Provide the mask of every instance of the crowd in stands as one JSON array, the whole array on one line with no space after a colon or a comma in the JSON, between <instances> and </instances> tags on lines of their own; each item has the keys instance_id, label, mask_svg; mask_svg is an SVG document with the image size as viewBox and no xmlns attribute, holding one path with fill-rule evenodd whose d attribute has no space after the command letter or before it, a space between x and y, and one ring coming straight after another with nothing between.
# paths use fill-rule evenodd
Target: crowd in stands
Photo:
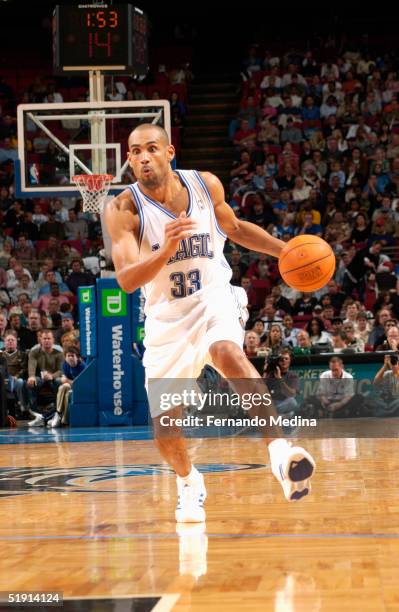
<instances>
[{"instance_id":1,"label":"crowd in stands","mask_svg":"<svg viewBox=\"0 0 399 612\"><path fill-rule=\"evenodd\" d=\"M283 348L289 348L293 355L328 352L343 353L385 350L397 350L399 335L399 286L395 262L399 235L399 61L392 55L373 57L360 51L337 54L331 49L320 57L310 51L295 51L277 57L258 46L252 46L242 64L242 96L238 116L231 121L229 135L236 154L231 170L229 201L237 216L250 220L285 242L302 233L322 236L333 247L337 262L334 278L321 290L313 294L299 293L282 282L275 260L262 254L253 255L237 245L228 243L226 251L233 270L233 282L244 287L247 293L251 315L247 328L246 349L248 355L278 355Z\"/></svg>"}]
</instances>

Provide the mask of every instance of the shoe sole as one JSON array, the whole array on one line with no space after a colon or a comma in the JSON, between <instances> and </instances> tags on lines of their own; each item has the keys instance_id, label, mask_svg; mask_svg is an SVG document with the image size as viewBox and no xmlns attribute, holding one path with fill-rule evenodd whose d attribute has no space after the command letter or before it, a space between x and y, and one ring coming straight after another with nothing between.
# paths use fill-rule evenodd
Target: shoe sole
<instances>
[{"instance_id":1,"label":"shoe sole","mask_svg":"<svg viewBox=\"0 0 399 612\"><path fill-rule=\"evenodd\" d=\"M200 513L195 517L188 515L189 516L179 515L180 511L176 511L175 514L176 522L179 523L204 523L206 520L205 510L203 513Z\"/></svg>"},{"instance_id":2,"label":"shoe sole","mask_svg":"<svg viewBox=\"0 0 399 612\"><path fill-rule=\"evenodd\" d=\"M314 471L314 467L310 461L305 457L298 461L292 460L288 472L289 479L293 482L297 482L305 480L311 477Z\"/></svg>"}]
</instances>

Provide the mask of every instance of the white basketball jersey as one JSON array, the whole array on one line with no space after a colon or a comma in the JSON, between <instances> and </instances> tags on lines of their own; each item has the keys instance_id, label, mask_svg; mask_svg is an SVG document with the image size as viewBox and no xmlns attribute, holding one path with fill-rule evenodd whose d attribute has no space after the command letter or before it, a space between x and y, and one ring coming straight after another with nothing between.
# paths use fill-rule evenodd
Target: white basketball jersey
<instances>
[{"instance_id":1,"label":"white basketball jersey","mask_svg":"<svg viewBox=\"0 0 399 612\"><path fill-rule=\"evenodd\" d=\"M226 236L218 224L215 216L213 203L209 192L201 176L197 171L187 170L174 170L188 190L189 201L187 215L197 222L197 229L193 235L181 241L178 249L175 254L159 272L156 277L143 288L146 301L145 312L148 317L152 309L156 312L163 312L162 304L170 308L175 304L180 304L195 293L204 292L213 287L227 285L231 279L232 271L224 256L223 251ZM163 246L166 225L176 219L175 215L160 204L144 194L137 183L129 185L140 219L140 234L139 238L140 260L146 259Z\"/></svg>"}]
</instances>

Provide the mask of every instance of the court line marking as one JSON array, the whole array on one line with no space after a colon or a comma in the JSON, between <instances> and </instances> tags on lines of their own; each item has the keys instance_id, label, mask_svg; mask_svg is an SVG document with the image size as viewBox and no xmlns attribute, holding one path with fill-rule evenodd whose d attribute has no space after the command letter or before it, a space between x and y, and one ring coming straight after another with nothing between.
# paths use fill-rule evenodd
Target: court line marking
<instances>
[{"instance_id":1,"label":"court line marking","mask_svg":"<svg viewBox=\"0 0 399 612\"><path fill-rule=\"evenodd\" d=\"M170 593L166 594L150 593L140 593L138 594L133 594L115 595L111 594L87 596L77 596L63 597L63 601L78 601L85 600L90 601L92 600L96 601L111 600L128 600L136 598L136 599L153 598L159 597L160 599L155 606L151 610L151 612L170 612L182 594L178 593Z\"/></svg>"},{"instance_id":2,"label":"court line marking","mask_svg":"<svg viewBox=\"0 0 399 612\"><path fill-rule=\"evenodd\" d=\"M47 540L87 540L130 539L178 539L180 535L173 533L167 533L163 534L151 533L143 534L134 533L130 534L109 534L87 535L27 535L4 536L0 535L0 541L24 541ZM380 533L372 534L368 533L364 534L348 533L350 534L320 533L308 534L292 533L248 534L226 533L204 533L209 538L223 538L242 539L249 538L253 539L270 538L332 538L340 539L349 538L362 539L369 538L392 539L399 539L399 533L389 534Z\"/></svg>"}]
</instances>

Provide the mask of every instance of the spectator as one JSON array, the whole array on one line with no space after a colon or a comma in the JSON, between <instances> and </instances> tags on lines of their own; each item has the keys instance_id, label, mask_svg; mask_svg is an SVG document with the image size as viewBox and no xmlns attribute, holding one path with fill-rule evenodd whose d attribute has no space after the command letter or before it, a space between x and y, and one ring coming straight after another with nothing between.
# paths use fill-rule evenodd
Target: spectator
<instances>
[{"instance_id":1,"label":"spectator","mask_svg":"<svg viewBox=\"0 0 399 612\"><path fill-rule=\"evenodd\" d=\"M374 384L380 392L381 395L382 405L378 405L377 410L377 416L397 416L399 409L399 362L397 353L390 355L385 355L383 365L378 371L374 379Z\"/></svg>"},{"instance_id":2,"label":"spectator","mask_svg":"<svg viewBox=\"0 0 399 612\"><path fill-rule=\"evenodd\" d=\"M294 347L297 345L297 341L298 335L301 331L301 329L294 327L294 320L290 314L286 314L283 319L283 339L287 342L289 346Z\"/></svg>"},{"instance_id":3,"label":"spectator","mask_svg":"<svg viewBox=\"0 0 399 612\"><path fill-rule=\"evenodd\" d=\"M299 379L296 373L290 372L291 356L289 349L282 349L277 358L273 355L271 361L269 356L265 361L264 374L267 384L278 413L291 416L294 416L298 408L296 397L299 391Z\"/></svg>"},{"instance_id":4,"label":"spectator","mask_svg":"<svg viewBox=\"0 0 399 612\"><path fill-rule=\"evenodd\" d=\"M65 233L65 225L55 219L55 212L49 210L48 215L48 220L40 224L39 236L41 240L49 239L49 247L50 245L50 238L54 236L56 240L64 240L66 236ZM42 255L46 257L50 256L56 259L50 252L44 255Z\"/></svg>"},{"instance_id":5,"label":"spectator","mask_svg":"<svg viewBox=\"0 0 399 612\"><path fill-rule=\"evenodd\" d=\"M7 318L4 313L0 313L0 350L4 349L5 345L5 333L8 327L8 322Z\"/></svg>"},{"instance_id":6,"label":"spectator","mask_svg":"<svg viewBox=\"0 0 399 612\"><path fill-rule=\"evenodd\" d=\"M38 398L38 393L43 386L47 386L55 396L58 388L61 382L63 354L54 348L54 339L52 330L42 330L39 341L40 346L32 348L29 353L28 364L28 374L27 385L28 399L30 410L36 418L29 422L29 426L45 426L45 421L44 416L37 412Z\"/></svg>"},{"instance_id":7,"label":"spectator","mask_svg":"<svg viewBox=\"0 0 399 612\"><path fill-rule=\"evenodd\" d=\"M54 264L55 261L58 266L62 260L63 254L63 250L58 242L64 238L60 238L55 234L49 234L48 237L47 245L40 253L41 258L45 260L50 260ZM62 225L63 231L64 233L64 225Z\"/></svg>"},{"instance_id":8,"label":"spectator","mask_svg":"<svg viewBox=\"0 0 399 612\"><path fill-rule=\"evenodd\" d=\"M384 308L377 313L375 318L374 325L370 333L367 344L375 348L379 343L380 345L381 338L384 339L385 332L384 330L384 326L387 321L392 318L390 310Z\"/></svg>"},{"instance_id":9,"label":"spectator","mask_svg":"<svg viewBox=\"0 0 399 612\"><path fill-rule=\"evenodd\" d=\"M331 348L331 338L330 334L325 331L324 324L321 319L317 317L313 317L309 322L306 329L309 335L311 343L313 347L321 347L325 349L325 352L328 352Z\"/></svg>"},{"instance_id":10,"label":"spectator","mask_svg":"<svg viewBox=\"0 0 399 612\"><path fill-rule=\"evenodd\" d=\"M4 340L5 348L2 354L6 360L10 383L10 391L14 393L19 403L19 408L22 413L28 413L28 405L26 389L27 367L28 358L26 352L17 348L17 333L13 330L8 330L5 334Z\"/></svg>"},{"instance_id":11,"label":"spectator","mask_svg":"<svg viewBox=\"0 0 399 612\"><path fill-rule=\"evenodd\" d=\"M88 237L88 224L86 220L82 218L78 219L76 213L73 209L70 209L68 213L69 215L69 220L64 224L66 237L69 240L86 240Z\"/></svg>"},{"instance_id":12,"label":"spectator","mask_svg":"<svg viewBox=\"0 0 399 612\"><path fill-rule=\"evenodd\" d=\"M264 333L268 333L271 329L272 323L278 323L282 322L282 318L276 314L276 310L274 306L273 299L266 298L264 307L260 313L260 317L264 324Z\"/></svg>"},{"instance_id":13,"label":"spectator","mask_svg":"<svg viewBox=\"0 0 399 612\"><path fill-rule=\"evenodd\" d=\"M360 338L356 338L355 333L355 328L353 323L344 321L343 330L346 336L347 347L353 349L357 353L363 353L364 351L365 344Z\"/></svg>"},{"instance_id":14,"label":"spectator","mask_svg":"<svg viewBox=\"0 0 399 612\"><path fill-rule=\"evenodd\" d=\"M280 324L276 323L271 324L265 340L264 345L266 351L268 355L279 355L283 347L288 347L288 343L283 339L282 330Z\"/></svg>"},{"instance_id":15,"label":"spectator","mask_svg":"<svg viewBox=\"0 0 399 612\"><path fill-rule=\"evenodd\" d=\"M300 329L297 336L297 343L295 347L294 345L293 352L293 356L310 355L312 352L312 346L308 332L306 330Z\"/></svg>"},{"instance_id":16,"label":"spectator","mask_svg":"<svg viewBox=\"0 0 399 612\"><path fill-rule=\"evenodd\" d=\"M36 310L31 310L28 316L28 325L24 329L23 334L20 339L20 346L21 350L25 351L30 349L38 343L38 333L41 329L41 320L39 312Z\"/></svg>"},{"instance_id":17,"label":"spectator","mask_svg":"<svg viewBox=\"0 0 399 612\"><path fill-rule=\"evenodd\" d=\"M250 358L256 357L258 355L258 351L260 344L260 338L258 333L254 331L247 331L245 335L244 346L244 351L247 357Z\"/></svg>"},{"instance_id":18,"label":"spectator","mask_svg":"<svg viewBox=\"0 0 399 612\"><path fill-rule=\"evenodd\" d=\"M32 265L32 260L34 260L36 256L36 252L34 247L28 244L27 235L21 232L18 237L17 242L12 254L22 263L24 263Z\"/></svg>"},{"instance_id":19,"label":"spectator","mask_svg":"<svg viewBox=\"0 0 399 612\"><path fill-rule=\"evenodd\" d=\"M354 391L354 385L353 376L344 370L342 358L335 356L330 358L329 363L329 370L322 372L320 376L319 387L318 392L321 405L325 416L330 416L334 418L338 418L357 415L359 407L358 398Z\"/></svg>"},{"instance_id":20,"label":"spectator","mask_svg":"<svg viewBox=\"0 0 399 612\"><path fill-rule=\"evenodd\" d=\"M72 393L72 387L74 381L80 373L84 370L86 366L75 346L66 346L64 354L65 356L65 360L62 364L62 374L60 380L61 384L58 388L56 400L56 411L52 419L49 421L48 426L52 428L56 428L68 424L69 419L68 414L69 400Z\"/></svg>"},{"instance_id":21,"label":"spectator","mask_svg":"<svg viewBox=\"0 0 399 612\"><path fill-rule=\"evenodd\" d=\"M70 302L68 296L60 293L60 288L57 282L50 282L50 292L42 294L34 304L34 306L40 310L43 310L47 313L49 313L49 308L51 300L57 300L59 306L62 304L69 304Z\"/></svg>"},{"instance_id":22,"label":"spectator","mask_svg":"<svg viewBox=\"0 0 399 612\"><path fill-rule=\"evenodd\" d=\"M399 347L399 329L397 325L392 325L387 329L386 336L386 340L380 344L376 346L375 351L390 351L397 352Z\"/></svg>"},{"instance_id":23,"label":"spectator","mask_svg":"<svg viewBox=\"0 0 399 612\"><path fill-rule=\"evenodd\" d=\"M72 332L76 342L79 338L79 330L76 329L74 325L74 316L69 312L61 314L61 327L54 332L54 338L56 343L63 345L64 343L62 339L65 334L71 334Z\"/></svg>"}]
</instances>

